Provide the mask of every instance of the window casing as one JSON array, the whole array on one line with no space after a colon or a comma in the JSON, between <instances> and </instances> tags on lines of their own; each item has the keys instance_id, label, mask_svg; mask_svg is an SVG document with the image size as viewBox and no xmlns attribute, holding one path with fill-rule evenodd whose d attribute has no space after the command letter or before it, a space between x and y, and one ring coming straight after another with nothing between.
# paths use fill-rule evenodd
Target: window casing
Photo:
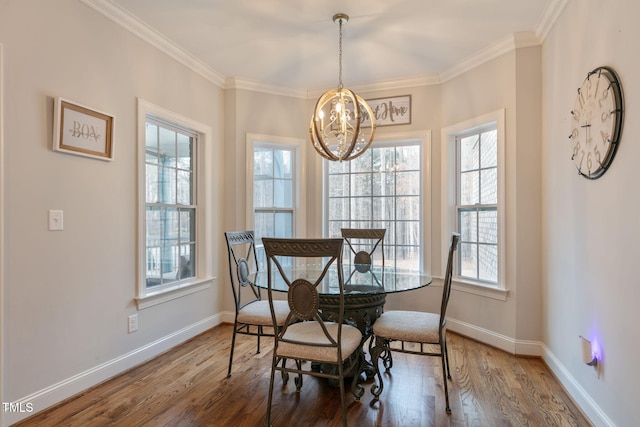
<instances>
[{"instance_id":1,"label":"window casing","mask_svg":"<svg viewBox=\"0 0 640 427\"><path fill-rule=\"evenodd\" d=\"M138 289L136 301L139 309L154 305L210 287L211 277L207 239L209 224L206 218L208 186L204 171L205 146L212 137L211 128L139 99L138 107L139 143L139 224Z\"/></svg>"},{"instance_id":2,"label":"window casing","mask_svg":"<svg viewBox=\"0 0 640 427\"><path fill-rule=\"evenodd\" d=\"M258 269L266 268L266 259L261 241L262 237L277 237L288 238L297 236L297 230L302 230L301 191L301 180L300 167L304 150L304 141L298 139L249 134L247 138L248 146L248 153L252 153L250 159L251 187L247 193L251 197L250 202L252 217L246 220L255 233Z\"/></svg>"},{"instance_id":3,"label":"window casing","mask_svg":"<svg viewBox=\"0 0 640 427\"><path fill-rule=\"evenodd\" d=\"M505 272L505 180L505 113L503 109L442 129L443 148L441 153L442 176L441 201L442 211L441 258L446 259L451 232L456 231L461 232L461 240L457 255L458 259L454 271L454 283L459 289L501 300L506 299Z\"/></svg>"},{"instance_id":4,"label":"window casing","mask_svg":"<svg viewBox=\"0 0 640 427\"><path fill-rule=\"evenodd\" d=\"M385 264L401 268L419 271L423 270L423 205L423 139L414 138L375 143L363 154L352 161L344 162L333 162L325 161L325 235L329 237L340 237L342 228L383 228L387 230L384 242L385 250Z\"/></svg>"}]
</instances>

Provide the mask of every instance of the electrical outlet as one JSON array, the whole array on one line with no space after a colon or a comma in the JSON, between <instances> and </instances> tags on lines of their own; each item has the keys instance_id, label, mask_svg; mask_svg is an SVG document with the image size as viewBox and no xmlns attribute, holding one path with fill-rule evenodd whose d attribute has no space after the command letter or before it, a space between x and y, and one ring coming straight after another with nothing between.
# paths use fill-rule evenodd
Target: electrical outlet
<instances>
[{"instance_id":1,"label":"electrical outlet","mask_svg":"<svg viewBox=\"0 0 640 427\"><path fill-rule=\"evenodd\" d=\"M128 316L128 332L130 333L134 332L138 330L138 314L133 314Z\"/></svg>"}]
</instances>

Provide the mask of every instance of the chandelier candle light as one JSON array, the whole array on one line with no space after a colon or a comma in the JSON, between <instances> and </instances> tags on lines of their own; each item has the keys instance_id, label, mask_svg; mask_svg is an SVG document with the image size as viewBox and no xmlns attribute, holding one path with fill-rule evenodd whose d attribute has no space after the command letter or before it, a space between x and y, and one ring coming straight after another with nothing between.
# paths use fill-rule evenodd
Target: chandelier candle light
<instances>
[{"instance_id":1,"label":"chandelier candle light","mask_svg":"<svg viewBox=\"0 0 640 427\"><path fill-rule=\"evenodd\" d=\"M372 143L375 132L375 119L372 111L368 104L351 90L344 87L342 81L342 27L349 19L348 15L339 13L333 16L333 21L339 25L339 83L336 89L325 92L317 101L311 121L309 132L314 149L323 157L331 161L351 160L363 154ZM367 114L371 123L370 128L362 128L360 124Z\"/></svg>"}]
</instances>

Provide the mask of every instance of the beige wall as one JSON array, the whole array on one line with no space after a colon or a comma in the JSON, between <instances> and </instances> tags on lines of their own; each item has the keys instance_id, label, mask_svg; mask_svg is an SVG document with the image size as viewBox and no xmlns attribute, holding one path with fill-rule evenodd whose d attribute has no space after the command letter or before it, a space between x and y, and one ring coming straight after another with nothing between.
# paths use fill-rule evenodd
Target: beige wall
<instances>
[{"instance_id":1,"label":"beige wall","mask_svg":"<svg viewBox=\"0 0 640 427\"><path fill-rule=\"evenodd\" d=\"M515 168L510 170L516 175L506 179L515 182L515 187L513 191L515 215L508 215L509 220L515 218L515 248L512 261L515 267L515 278L514 295L516 299L515 338L520 341L540 341L542 337L542 295L541 288L542 248L541 223L541 144L542 108L541 49L538 47L517 49L515 60L516 131Z\"/></svg>"},{"instance_id":2,"label":"beige wall","mask_svg":"<svg viewBox=\"0 0 640 427\"><path fill-rule=\"evenodd\" d=\"M546 359L576 399L587 411L597 425L640 426L640 408L637 397L640 370L637 363L640 355L640 345L637 339L637 308L640 294L637 243L640 238L640 198L637 191L640 123L637 119L640 94L640 62L635 41L640 39L640 3L629 0L583 0L569 2L544 43L542 59L543 100L542 201L544 326L543 339L549 353ZM592 181L579 177L571 158L572 147L568 139L570 128L570 112L574 105L577 90L589 71L604 64L613 67L619 75L625 96L625 121L619 148L610 169L599 179ZM579 334L596 341L600 347L601 364L597 370L582 364Z\"/></svg>"},{"instance_id":3,"label":"beige wall","mask_svg":"<svg viewBox=\"0 0 640 427\"><path fill-rule=\"evenodd\" d=\"M288 138L305 138L311 112L305 100L292 97L275 95L241 89L230 89L225 91L224 180L224 231L233 231L250 229L252 225L247 222L247 186L252 184L247 182L247 156L253 154L247 151L247 134L256 134ZM233 299L230 287L228 274L225 269L221 282L224 298L223 308L230 313L234 312ZM226 251L219 253L220 264L226 268L228 264ZM315 185L314 176L303 169L308 182ZM310 194L311 188L307 187L303 191ZM224 241L222 233L219 238ZM311 208L306 212L314 212ZM231 316L228 321L234 321Z\"/></svg>"},{"instance_id":4,"label":"beige wall","mask_svg":"<svg viewBox=\"0 0 640 427\"><path fill-rule=\"evenodd\" d=\"M505 286L509 293L505 301L459 290L454 292L451 302L450 316L458 322L473 325L460 331L480 335L483 328L499 336L496 344L504 348L518 348L520 341L538 341L541 336L540 257L540 211L537 202L540 198L539 171L539 156L540 144L539 133L541 104L539 71L540 47L514 50L442 84L442 128L496 111L504 108L506 137L505 146L505 186L506 246L505 250L506 272ZM461 329L453 325L452 329Z\"/></svg>"},{"instance_id":5,"label":"beige wall","mask_svg":"<svg viewBox=\"0 0 640 427\"><path fill-rule=\"evenodd\" d=\"M5 187L2 203L5 225L1 237L3 246L2 345L2 402L12 402L29 396L36 411L84 388L104 376L110 376L176 340L210 326L222 308L216 287L137 312L136 308L137 188L136 102L138 97L212 127L214 133L207 165L216 184L222 180L222 90L76 0L42 1L0 1L0 42L3 46L4 124L3 180ZM56 95L115 115L114 162L106 162L52 151L53 99ZM47 213L50 208L64 210L64 231L47 232ZM131 335L127 331L127 316L139 313L139 330ZM221 206L221 191L215 184L210 196L215 207ZM221 235L221 221L214 221L212 235ZM218 254L221 248L219 240L213 243ZM14 415L4 414L6 423ZM217 272L217 264L210 267Z\"/></svg>"}]
</instances>

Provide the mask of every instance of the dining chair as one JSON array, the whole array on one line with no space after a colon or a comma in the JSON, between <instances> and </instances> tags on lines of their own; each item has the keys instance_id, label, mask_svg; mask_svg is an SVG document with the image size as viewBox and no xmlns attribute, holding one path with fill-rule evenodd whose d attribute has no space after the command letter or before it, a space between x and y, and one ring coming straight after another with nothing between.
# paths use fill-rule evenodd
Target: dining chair
<instances>
[{"instance_id":1,"label":"dining chair","mask_svg":"<svg viewBox=\"0 0 640 427\"><path fill-rule=\"evenodd\" d=\"M384 312L375 322L373 326L373 332L375 339L375 346L370 350L379 385L375 383L370 390L376 398L381 394L383 386L382 378L379 371L378 361L382 359L387 372L391 369L393 362L391 357L385 357L393 352L398 352L417 355L441 357L446 407L446 413L451 414L449 402L447 379L451 379L446 338L446 311L450 296L454 255L457 248L460 236L458 233L452 233L442 294L440 312L435 313L401 310L395 310ZM392 347L391 342L399 342L400 346L396 345Z\"/></svg>"},{"instance_id":2,"label":"dining chair","mask_svg":"<svg viewBox=\"0 0 640 427\"><path fill-rule=\"evenodd\" d=\"M385 260L384 255L384 238L386 233L386 229L369 229L341 228L341 234L350 250L353 255L353 263L356 270L362 273L369 271L373 263L373 257L379 245L380 247L382 266ZM367 247L367 251L362 249Z\"/></svg>"},{"instance_id":3,"label":"dining chair","mask_svg":"<svg viewBox=\"0 0 640 427\"><path fill-rule=\"evenodd\" d=\"M290 310L285 322L276 335L271 371L266 420L266 425L270 427L275 374L276 371L297 374L295 381L297 393L301 390L303 383L303 375L315 376L335 381L339 384L343 426L347 426L346 421L345 369L343 365L346 361L353 362L354 372L358 373L363 359L361 342L363 334L354 326L344 324L344 300L342 264L343 238L323 239L292 239L262 238L267 259L268 291L268 298L271 308L274 326L277 320L274 294L274 283L285 283L287 291L287 299ZM318 288L328 274L337 274L336 285L339 305L336 321L324 321L322 315ZM302 269L288 268L288 262L296 266L296 261L309 263L311 260L320 264L319 273L310 278ZM363 395L363 389L358 383L357 374L353 376L352 391L357 401ZM287 359L294 360L295 364L289 367L280 362Z\"/></svg>"},{"instance_id":4,"label":"dining chair","mask_svg":"<svg viewBox=\"0 0 640 427\"><path fill-rule=\"evenodd\" d=\"M341 234L348 246L354 256L353 260L354 264L371 265L373 261L372 258L379 244L381 248L381 257L383 265L384 263L384 238L386 233L386 229L368 229L346 228L341 228ZM362 250L363 247L368 247L368 250Z\"/></svg>"},{"instance_id":5,"label":"dining chair","mask_svg":"<svg viewBox=\"0 0 640 427\"><path fill-rule=\"evenodd\" d=\"M261 299L260 289L250 282L249 277L252 264L257 271L256 251L253 231L237 231L233 232L225 232L225 235L228 251L230 280L234 298L235 314L227 377L231 376L233 358L236 338L237 334L257 336L257 353L260 353L260 340L262 336L275 336L271 327L281 327L284 323L289 310L286 301L274 301L275 323L273 321L269 301Z\"/></svg>"}]
</instances>

